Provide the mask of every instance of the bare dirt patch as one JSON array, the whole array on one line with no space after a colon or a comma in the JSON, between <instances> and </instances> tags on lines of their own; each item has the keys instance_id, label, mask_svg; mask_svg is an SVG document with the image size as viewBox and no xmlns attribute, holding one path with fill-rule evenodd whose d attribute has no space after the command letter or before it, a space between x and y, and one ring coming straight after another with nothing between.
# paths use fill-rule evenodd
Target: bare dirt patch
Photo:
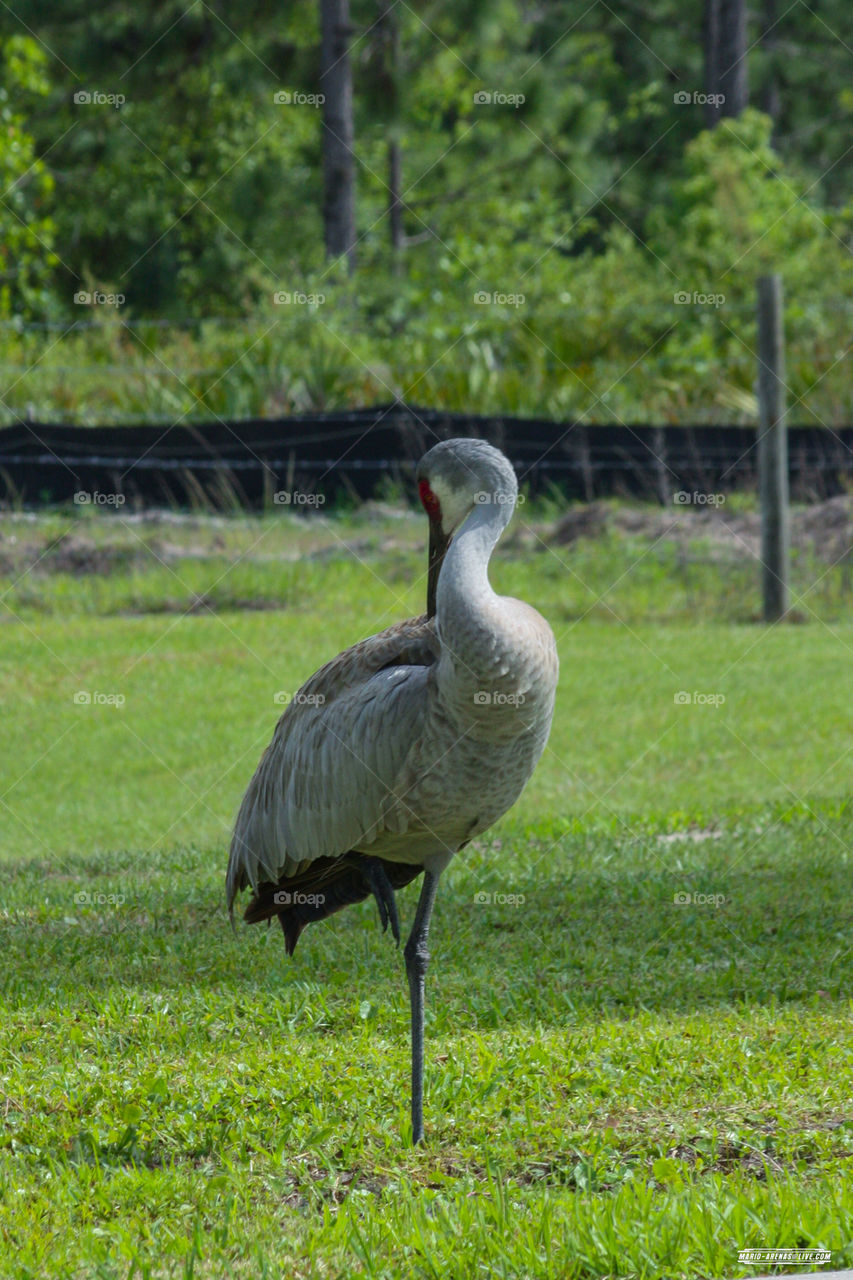
<instances>
[{"instance_id":1,"label":"bare dirt patch","mask_svg":"<svg viewBox=\"0 0 853 1280\"><path fill-rule=\"evenodd\" d=\"M558 545L567 545L578 540L597 538L612 534L625 536L651 543L670 542L686 547L697 540L707 542L721 554L758 557L760 549L760 512L729 509L724 501L718 505L684 505L664 509L617 506L602 501L572 508L554 524L545 536L545 541ZM793 508L791 514L791 539L793 547L809 550L821 559L833 563L849 554L853 543L853 495L841 495L809 506Z\"/></svg>"}]
</instances>

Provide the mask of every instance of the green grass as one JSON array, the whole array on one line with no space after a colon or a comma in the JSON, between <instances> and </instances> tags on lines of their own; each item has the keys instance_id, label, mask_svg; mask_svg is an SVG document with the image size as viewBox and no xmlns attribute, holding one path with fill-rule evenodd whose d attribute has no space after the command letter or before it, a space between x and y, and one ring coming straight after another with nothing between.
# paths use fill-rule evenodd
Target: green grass
<instances>
[{"instance_id":1,"label":"green grass","mask_svg":"<svg viewBox=\"0 0 853 1280\"><path fill-rule=\"evenodd\" d=\"M402 961L367 902L306 933L289 961L278 930L229 930L221 896L228 831L238 800L281 710L274 701L345 644L421 606L422 524L379 508L370 519L121 522L68 515L0 518L6 614L0 651L3 964L0 998L0 1224L3 1276L144 1277L693 1277L749 1274L736 1251L761 1244L828 1247L835 1267L853 1266L851 1039L850 777L853 620L839 571L799 564L800 626L757 627L749 564L720 564L715 548L696 543L690 555L621 535L559 547L548 536L553 512L533 512L494 564L495 585L533 601L555 625L563 669L551 745L518 807L452 865L442 880L428 981L426 1147L408 1148L408 1012ZM73 701L79 691L123 697L123 704ZM400 895L404 919L412 914L415 886Z\"/></svg>"}]
</instances>

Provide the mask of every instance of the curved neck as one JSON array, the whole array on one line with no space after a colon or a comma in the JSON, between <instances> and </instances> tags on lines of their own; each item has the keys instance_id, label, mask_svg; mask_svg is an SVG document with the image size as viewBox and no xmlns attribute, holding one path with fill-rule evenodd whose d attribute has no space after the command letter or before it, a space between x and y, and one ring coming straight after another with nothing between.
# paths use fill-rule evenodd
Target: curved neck
<instances>
[{"instance_id":1,"label":"curved neck","mask_svg":"<svg viewBox=\"0 0 853 1280\"><path fill-rule=\"evenodd\" d=\"M454 622L470 618L497 599L488 578L488 565L494 547L512 515L513 503L509 501L504 503L492 502L476 505L453 537L441 568L437 591L437 616L440 629L446 635L454 627Z\"/></svg>"}]
</instances>

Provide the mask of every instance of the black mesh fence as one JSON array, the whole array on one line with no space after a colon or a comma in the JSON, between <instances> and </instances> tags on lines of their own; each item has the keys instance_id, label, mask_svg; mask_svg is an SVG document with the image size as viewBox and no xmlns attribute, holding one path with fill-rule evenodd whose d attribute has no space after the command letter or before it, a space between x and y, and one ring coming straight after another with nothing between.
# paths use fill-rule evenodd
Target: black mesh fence
<instances>
[{"instance_id":1,"label":"black mesh fence","mask_svg":"<svg viewBox=\"0 0 853 1280\"><path fill-rule=\"evenodd\" d=\"M675 495L726 492L754 485L757 456L755 427L621 424L596 425L442 412L400 404L287 418L173 425L77 427L31 421L0 430L0 493L6 500L33 504L107 500L108 495L122 494L126 502L150 505L260 506L298 496L322 493L329 502L343 492L362 498L382 492L390 480L409 486L414 462L435 441L455 435L483 437L501 448L515 464L521 482L534 497L555 487L569 497L587 500L620 493L670 503ZM846 489L853 474L853 427L794 426L788 430L792 491L799 497L827 497Z\"/></svg>"}]
</instances>

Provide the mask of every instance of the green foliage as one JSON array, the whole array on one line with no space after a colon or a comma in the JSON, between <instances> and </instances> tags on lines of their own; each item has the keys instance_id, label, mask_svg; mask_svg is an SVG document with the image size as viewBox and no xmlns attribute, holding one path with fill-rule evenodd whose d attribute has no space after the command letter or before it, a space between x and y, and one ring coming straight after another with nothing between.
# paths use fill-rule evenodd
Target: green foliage
<instances>
[{"instance_id":1,"label":"green foliage","mask_svg":"<svg viewBox=\"0 0 853 1280\"><path fill-rule=\"evenodd\" d=\"M668 207L655 210L649 221L651 247L676 263L680 273L704 286L701 292L713 292L718 283L727 285L736 298L752 300L756 277L783 267L790 291L821 284L814 274L818 262L832 261L835 270L846 270L840 285L845 294L850 287L850 256L837 241L835 245L825 217L808 199L813 186L802 175L787 171L771 147L771 120L751 108L736 120L726 120L717 129L701 133L685 150L685 177L673 185Z\"/></svg>"},{"instance_id":2,"label":"green foliage","mask_svg":"<svg viewBox=\"0 0 853 1280\"><path fill-rule=\"evenodd\" d=\"M53 309L49 287L53 270L60 262L53 250L55 227L51 212L54 182L46 164L38 156L29 120L49 91L48 60L40 46L30 37L15 35L0 40L0 318L42 318L47 310Z\"/></svg>"},{"instance_id":3,"label":"green foliage","mask_svg":"<svg viewBox=\"0 0 853 1280\"><path fill-rule=\"evenodd\" d=\"M755 278L769 269L784 275L792 421L839 423L853 413L845 353L853 304L853 213L841 179L853 163L835 123L818 119L822 102L844 117L847 85L835 57L819 75L805 53L824 39L798 5L781 15L777 34L804 55L781 63L754 27L755 102L776 82L783 104L774 121L753 109L707 133L693 94L702 83L701 5L657 0L645 16L564 0L534 10L520 0L436 0L427 13L398 5L399 65L392 65L388 20L372 0L353 3L358 205L357 267L350 277L323 262L321 224L321 113L313 104L275 103L274 94L318 91L318 20L313 0L291 5L285 22L255 1L234 14L162 0L141 10L113 0L94 14L78 0L28 0L18 16L45 37L48 54L17 34L8 36L5 171L10 186L4 312L21 320L73 319L76 331L57 339L0 329L0 365L10 381L2 416L68 417L84 422L284 413L405 398L439 407L602 421L752 421L755 414ZM402 151L405 247L395 260L388 244L388 147L393 137ZM119 308L74 306L75 293L98 288L125 297ZM276 293L322 295L315 307L274 304ZM835 152L830 166L814 164L811 134ZM124 98L121 103L74 101L79 92ZM822 21L837 30L842 10L831 0ZM0 33L12 18L0 9Z\"/></svg>"}]
</instances>

